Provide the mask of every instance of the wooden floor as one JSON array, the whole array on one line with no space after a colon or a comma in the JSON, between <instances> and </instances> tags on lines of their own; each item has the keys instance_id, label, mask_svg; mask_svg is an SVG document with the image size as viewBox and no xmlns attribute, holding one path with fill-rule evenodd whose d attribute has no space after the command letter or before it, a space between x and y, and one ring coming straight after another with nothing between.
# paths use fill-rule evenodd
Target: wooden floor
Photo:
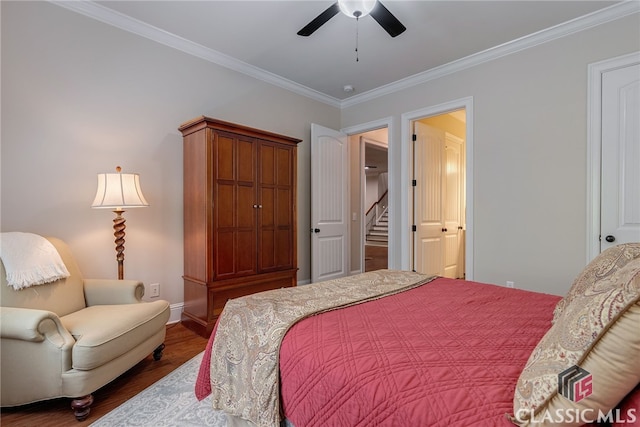
<instances>
[{"instance_id":1,"label":"wooden floor","mask_svg":"<svg viewBox=\"0 0 640 427\"><path fill-rule=\"evenodd\" d=\"M205 349L208 340L183 327L180 323L167 325L166 347L161 360L156 363L151 355L146 358L124 374L94 393L94 401L88 419L82 422L76 420L70 407L70 399L57 399L14 408L1 408L0 423L2 427L10 426L31 427L63 427L67 426L80 427L87 426L157 381Z\"/></svg>"},{"instance_id":2,"label":"wooden floor","mask_svg":"<svg viewBox=\"0 0 640 427\"><path fill-rule=\"evenodd\" d=\"M384 246L365 245L365 271L370 271L388 268L388 248Z\"/></svg>"}]
</instances>

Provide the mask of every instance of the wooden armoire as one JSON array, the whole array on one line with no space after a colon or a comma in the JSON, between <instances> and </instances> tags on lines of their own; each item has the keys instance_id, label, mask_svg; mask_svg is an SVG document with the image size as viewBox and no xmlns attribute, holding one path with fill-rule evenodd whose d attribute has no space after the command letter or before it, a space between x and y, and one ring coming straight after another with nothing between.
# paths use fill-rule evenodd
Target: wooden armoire
<instances>
[{"instance_id":1,"label":"wooden armoire","mask_svg":"<svg viewBox=\"0 0 640 427\"><path fill-rule=\"evenodd\" d=\"M184 304L182 323L203 336L209 336L227 300L256 292L297 285L296 187L297 167L296 147L301 140L201 116L178 127L183 136L184 168Z\"/></svg>"}]
</instances>

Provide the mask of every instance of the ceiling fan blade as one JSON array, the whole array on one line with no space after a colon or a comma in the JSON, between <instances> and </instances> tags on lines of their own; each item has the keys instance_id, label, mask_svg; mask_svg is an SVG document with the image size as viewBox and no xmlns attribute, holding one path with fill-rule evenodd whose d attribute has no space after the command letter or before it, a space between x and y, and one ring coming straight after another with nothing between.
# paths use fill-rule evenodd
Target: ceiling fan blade
<instances>
[{"instance_id":1,"label":"ceiling fan blade","mask_svg":"<svg viewBox=\"0 0 640 427\"><path fill-rule=\"evenodd\" d=\"M399 35L407 29L379 0L376 5L370 14L388 33L391 37L395 37Z\"/></svg>"},{"instance_id":2,"label":"ceiling fan blade","mask_svg":"<svg viewBox=\"0 0 640 427\"><path fill-rule=\"evenodd\" d=\"M319 15L297 33L298 35L303 36L309 36L339 12L339 6L337 2L336 2Z\"/></svg>"}]
</instances>

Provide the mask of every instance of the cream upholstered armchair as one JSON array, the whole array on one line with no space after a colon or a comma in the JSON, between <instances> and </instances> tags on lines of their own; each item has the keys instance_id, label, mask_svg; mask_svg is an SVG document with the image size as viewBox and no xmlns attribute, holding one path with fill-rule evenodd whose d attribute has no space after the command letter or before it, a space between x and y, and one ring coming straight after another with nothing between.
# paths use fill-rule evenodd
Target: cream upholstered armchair
<instances>
[{"instance_id":1,"label":"cream upholstered armchair","mask_svg":"<svg viewBox=\"0 0 640 427\"><path fill-rule=\"evenodd\" d=\"M66 397L73 398L71 405L78 420L84 420L88 415L93 398L91 394L123 373L153 352L156 360L161 359L170 305L165 301L143 302L144 285L135 280L95 280L83 279L68 246L57 238L46 238L56 248L70 276L48 283L16 290L6 282L5 257L1 266L0 349L1 375L1 407L10 407L53 398Z\"/></svg>"}]
</instances>

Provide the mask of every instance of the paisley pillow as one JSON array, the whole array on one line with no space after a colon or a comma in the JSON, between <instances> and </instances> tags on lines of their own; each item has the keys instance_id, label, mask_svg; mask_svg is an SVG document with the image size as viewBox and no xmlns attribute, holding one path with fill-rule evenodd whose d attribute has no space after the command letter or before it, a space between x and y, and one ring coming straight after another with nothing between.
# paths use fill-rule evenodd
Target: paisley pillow
<instances>
[{"instance_id":1,"label":"paisley pillow","mask_svg":"<svg viewBox=\"0 0 640 427\"><path fill-rule=\"evenodd\" d=\"M575 293L559 313L554 324L534 349L518 380L514 397L514 413L511 419L515 424L523 426L538 425L556 425L561 422L565 425L580 425L597 420L598 413L607 414L640 382L640 291L640 256L593 282L591 286L583 288L581 293Z\"/></svg>"},{"instance_id":2,"label":"paisley pillow","mask_svg":"<svg viewBox=\"0 0 640 427\"><path fill-rule=\"evenodd\" d=\"M566 306L570 304L572 300L579 296L584 295L590 288L597 287L599 281L605 280L611 275L630 261L640 257L640 243L629 243L619 245L609 248L602 252L591 261L576 278L566 296L558 302L555 308L552 322L554 324Z\"/></svg>"}]
</instances>

